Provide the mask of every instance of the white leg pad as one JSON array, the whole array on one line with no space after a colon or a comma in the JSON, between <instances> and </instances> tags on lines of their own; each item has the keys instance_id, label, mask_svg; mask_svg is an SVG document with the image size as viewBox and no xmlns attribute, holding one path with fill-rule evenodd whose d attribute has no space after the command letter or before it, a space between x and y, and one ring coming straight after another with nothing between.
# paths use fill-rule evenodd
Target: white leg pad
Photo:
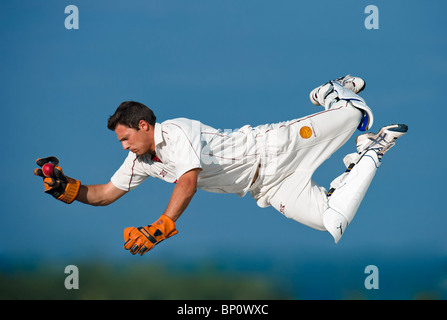
<instances>
[{"instance_id":1,"label":"white leg pad","mask_svg":"<svg viewBox=\"0 0 447 320\"><path fill-rule=\"evenodd\" d=\"M338 242L343 234L344 231L348 224L347 220L344 217L344 216L333 209L332 208L328 208L324 213L323 218L324 225L328 232L333 236L335 243L339 243Z\"/></svg>"},{"instance_id":2,"label":"white leg pad","mask_svg":"<svg viewBox=\"0 0 447 320\"><path fill-rule=\"evenodd\" d=\"M376 152L371 150L364 154L355 166L351 170L348 174L344 174L334 180L337 187L328 200L328 208L323 214L323 222L326 228L332 235L336 243L338 242L346 228L353 219L359 207L380 164Z\"/></svg>"},{"instance_id":3,"label":"white leg pad","mask_svg":"<svg viewBox=\"0 0 447 320\"><path fill-rule=\"evenodd\" d=\"M344 163L347 169L351 164L355 163L354 164L358 163L361 157L361 155L357 153L352 153L347 155L346 155L343 160Z\"/></svg>"}]
</instances>

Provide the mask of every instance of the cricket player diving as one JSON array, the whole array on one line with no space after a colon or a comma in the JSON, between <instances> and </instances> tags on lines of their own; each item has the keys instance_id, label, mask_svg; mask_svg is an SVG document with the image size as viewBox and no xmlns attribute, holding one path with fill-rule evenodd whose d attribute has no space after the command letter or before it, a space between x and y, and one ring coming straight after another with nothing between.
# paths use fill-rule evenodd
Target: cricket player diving
<instances>
[{"instance_id":1,"label":"cricket player diving","mask_svg":"<svg viewBox=\"0 0 447 320\"><path fill-rule=\"evenodd\" d=\"M311 91L310 100L314 105L322 107L323 111L304 117L279 123L261 125L254 127L247 125L235 130L219 130L195 120L180 118L159 122L151 109L139 102L129 101L122 102L108 121L108 128L114 131L123 148L129 152L123 163L106 184L84 185L78 180L65 176L56 157L39 158L36 162L41 168L36 168L34 174L43 178L45 192L68 204L76 201L95 206L109 205L142 183L150 176L175 184L170 200L160 218L150 225L138 227L128 227L124 229L124 248L134 254L143 255L163 240L177 234L176 222L188 206L198 188L206 191L220 193L234 193L241 197L249 193L259 207L271 206L288 218L315 229L328 232L337 244L354 217L385 155L395 144L397 139L407 132L408 127L403 124L394 124L383 127L376 133L367 132L373 125L373 114L363 98L358 95L365 87L365 80L348 75L325 83ZM343 161L347 169L342 173L334 174L334 179L327 190L312 179L315 170L336 151L347 142L357 129L366 132L356 138L356 150L344 157ZM43 169L48 163L54 167L50 173Z\"/></svg>"}]
</instances>

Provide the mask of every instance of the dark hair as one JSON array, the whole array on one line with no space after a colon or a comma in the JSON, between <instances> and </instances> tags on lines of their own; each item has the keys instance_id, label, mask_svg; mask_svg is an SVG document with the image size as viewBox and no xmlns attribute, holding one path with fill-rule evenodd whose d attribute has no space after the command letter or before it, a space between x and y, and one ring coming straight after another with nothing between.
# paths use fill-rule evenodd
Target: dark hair
<instances>
[{"instance_id":1,"label":"dark hair","mask_svg":"<svg viewBox=\"0 0 447 320\"><path fill-rule=\"evenodd\" d=\"M139 127L138 127L140 120L144 120L154 127L156 118L152 110L143 104L138 102L132 101L125 101L120 104L113 115L109 117L107 126L109 130L115 131L117 124L125 125L129 127L134 129L139 130Z\"/></svg>"}]
</instances>

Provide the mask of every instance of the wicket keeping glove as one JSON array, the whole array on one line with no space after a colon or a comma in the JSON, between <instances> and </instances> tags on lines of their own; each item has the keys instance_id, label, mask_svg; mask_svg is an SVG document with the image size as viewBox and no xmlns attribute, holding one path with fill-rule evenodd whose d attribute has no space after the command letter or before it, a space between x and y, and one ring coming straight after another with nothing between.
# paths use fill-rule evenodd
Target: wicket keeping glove
<instances>
[{"instance_id":1,"label":"wicket keeping glove","mask_svg":"<svg viewBox=\"0 0 447 320\"><path fill-rule=\"evenodd\" d=\"M124 228L124 241L125 239L124 247L126 250L130 250L130 254L134 255L138 252L141 256L150 250L156 245L162 241L178 233L175 227L175 224L173 220L167 216L163 214L156 222L151 225L144 227L140 227L136 228L134 227Z\"/></svg>"},{"instance_id":2,"label":"wicket keeping glove","mask_svg":"<svg viewBox=\"0 0 447 320\"><path fill-rule=\"evenodd\" d=\"M45 193L51 194L55 198L59 200L68 204L72 203L74 201L78 194L81 183L80 181L66 176L64 175L61 167L59 167L59 162L58 157L53 157L40 158L36 160L37 165L43 167L46 163L50 163L54 165L54 175L51 177L46 177L43 173L42 169L38 168L34 169L34 174L43 178L44 185L45 189L44 188Z\"/></svg>"}]
</instances>

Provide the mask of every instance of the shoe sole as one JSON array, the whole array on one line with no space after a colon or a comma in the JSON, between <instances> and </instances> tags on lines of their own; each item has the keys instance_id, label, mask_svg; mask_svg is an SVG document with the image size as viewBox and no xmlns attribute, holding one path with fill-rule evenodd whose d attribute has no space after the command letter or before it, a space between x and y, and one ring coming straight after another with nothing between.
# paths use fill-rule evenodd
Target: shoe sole
<instances>
[{"instance_id":1,"label":"shoe sole","mask_svg":"<svg viewBox=\"0 0 447 320\"><path fill-rule=\"evenodd\" d=\"M313 89L310 94L309 96L312 103L313 104L316 106L319 106L320 105L318 101L315 100L313 96L314 96L314 92L318 89L316 88L317 89Z\"/></svg>"},{"instance_id":2,"label":"shoe sole","mask_svg":"<svg viewBox=\"0 0 447 320\"><path fill-rule=\"evenodd\" d=\"M379 132L379 133L383 133L386 131L401 133L398 137L402 136L404 134L408 131L408 126L404 124L397 124L393 125L390 125L382 128Z\"/></svg>"},{"instance_id":3,"label":"shoe sole","mask_svg":"<svg viewBox=\"0 0 447 320\"><path fill-rule=\"evenodd\" d=\"M363 84L363 85L360 89L360 90L356 92L354 91L357 95L358 94L363 91L366 87L366 81L363 79L362 78Z\"/></svg>"}]
</instances>

